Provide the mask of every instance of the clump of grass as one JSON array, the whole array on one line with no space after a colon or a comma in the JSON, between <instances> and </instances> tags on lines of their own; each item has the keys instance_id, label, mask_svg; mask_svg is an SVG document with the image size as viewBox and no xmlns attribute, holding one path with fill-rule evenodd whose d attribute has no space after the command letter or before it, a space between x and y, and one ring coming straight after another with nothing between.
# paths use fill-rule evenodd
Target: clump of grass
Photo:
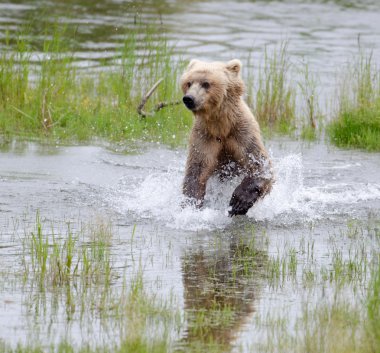
<instances>
[{"instance_id":1,"label":"clump of grass","mask_svg":"<svg viewBox=\"0 0 380 353\"><path fill-rule=\"evenodd\" d=\"M311 141L316 140L321 130L321 112L319 107L318 96L318 91L317 93L318 86L316 78L310 71L309 64L304 64L302 71L302 79L298 83L298 87L302 98L303 106L302 118L300 122L301 126L301 134L300 136L302 139Z\"/></svg>"},{"instance_id":2,"label":"clump of grass","mask_svg":"<svg viewBox=\"0 0 380 353\"><path fill-rule=\"evenodd\" d=\"M374 273L373 282L367 292L367 300L346 300L335 290L332 302L326 297L319 302L313 305L306 301L303 306L301 315L296 321L294 326L290 324L287 316L269 316L259 324L268 326L266 342L261 343L255 348L262 352L324 352L367 353L378 352L380 348L380 323L379 268Z\"/></svg>"},{"instance_id":3,"label":"clump of grass","mask_svg":"<svg viewBox=\"0 0 380 353\"><path fill-rule=\"evenodd\" d=\"M68 223L66 234L57 235L53 228L47 232L46 222L37 214L34 229L26 233L22 245L22 271L24 275L24 285L22 289L26 294L22 304L27 308L27 318L43 326L48 322L53 326L58 316L60 324L69 327L72 322L80 323L83 327L83 331L91 330L91 323L96 322L100 336L104 334L109 338L103 346L103 341L92 342L84 339L79 348L70 343L70 336L63 336L61 343L52 345L49 349L40 344L38 329L31 346L20 346L13 348L0 340L0 352L43 352L47 351L78 352L168 352L173 342L172 329L179 330L177 326L180 321L177 311L172 308L170 300L157 298L155 294L148 293L144 286L143 272L141 266L130 274L125 267L123 275L120 270L113 268L111 255L113 228L110 223L102 220L80 227L76 232L72 230L73 226ZM41 342L45 342L51 333L44 330ZM19 279L19 272L15 274ZM123 276L123 281L118 280Z\"/></svg>"},{"instance_id":4,"label":"clump of grass","mask_svg":"<svg viewBox=\"0 0 380 353\"><path fill-rule=\"evenodd\" d=\"M372 151L380 151L380 71L373 62L372 54L367 54L361 51L353 65L348 65L343 82L340 88L339 105L336 118L329 125L327 131L332 142L338 146L349 148L360 148Z\"/></svg>"},{"instance_id":5,"label":"clump of grass","mask_svg":"<svg viewBox=\"0 0 380 353\"><path fill-rule=\"evenodd\" d=\"M89 242L85 243L81 242L80 233L73 233L69 225L65 236L57 236L52 229L51 235L45 232L39 215L37 213L35 229L25 236L23 243L23 252L24 278L30 283L38 283L41 290L46 289L60 287L75 284L79 281L83 283L101 283L109 286L112 277L111 270L111 261L109 252L110 244L110 240L112 236L110 225L99 224L96 231L92 231Z\"/></svg>"},{"instance_id":6,"label":"clump of grass","mask_svg":"<svg viewBox=\"0 0 380 353\"><path fill-rule=\"evenodd\" d=\"M287 245L279 247L277 256L270 258L267 275L271 283L279 282L280 286L275 286L275 290L281 289L285 281L292 280L292 284L299 285L308 289L302 303L302 310L294 322L290 317L294 318L290 313L293 309L287 311L286 306L278 312L269 308L267 313L257 318L257 327L260 332L265 326L266 339L262 340L253 349L262 352L328 352L363 353L378 352L380 348L380 273L377 232L377 221L370 220L364 224L356 221L349 221L345 230L336 234L336 238L331 236L329 241L331 248L328 253L328 264L325 265L316 260L313 242L301 240L297 251ZM321 290L323 294L316 299L310 300L310 293L314 294ZM297 272L301 275L294 278L290 275ZM342 238L349 241L342 244Z\"/></svg>"},{"instance_id":7,"label":"clump of grass","mask_svg":"<svg viewBox=\"0 0 380 353\"><path fill-rule=\"evenodd\" d=\"M37 137L59 141L81 141L88 140L95 136L112 140L135 139L164 142L170 144L178 144L182 142L191 125L191 117L182 106L170 106L146 118L140 117L136 111L142 96L161 76L165 80L151 99L150 106L157 102L178 100L177 79L182 68L181 61L175 63L172 58L172 50L165 37L160 31L142 25L135 31L126 31L115 59L101 62L101 70L92 72L77 68L75 64L76 53L67 45L68 41L65 27L56 24L45 31L44 40L40 47L21 32L16 39L6 42L5 49L0 57L0 96L2 97L0 105L0 133L13 136ZM36 51L41 53L37 62L32 62L30 53Z\"/></svg>"},{"instance_id":8,"label":"clump of grass","mask_svg":"<svg viewBox=\"0 0 380 353\"><path fill-rule=\"evenodd\" d=\"M289 78L290 62L287 48L288 44L285 42L271 52L265 49L263 61L259 67L257 80L251 77L248 81L249 83L248 92L255 115L259 122L262 129L267 132L291 133L295 128L296 108L295 99L296 95L295 90L291 83Z\"/></svg>"},{"instance_id":9,"label":"clump of grass","mask_svg":"<svg viewBox=\"0 0 380 353\"><path fill-rule=\"evenodd\" d=\"M380 255L377 259L378 263L377 269L373 273L372 277L372 281L368 291L367 300L367 318L368 316L367 325L367 329L366 333L371 347L372 347L372 351L376 352L380 350Z\"/></svg>"},{"instance_id":10,"label":"clump of grass","mask_svg":"<svg viewBox=\"0 0 380 353\"><path fill-rule=\"evenodd\" d=\"M146 353L150 352L155 353L166 353L173 350L173 339L170 335L169 329L170 325L178 325L179 321L176 311L169 309L166 302L158 300L154 295L148 295L143 285L142 272L138 272L131 280L132 284L129 288L123 285L123 290L116 295L110 296L108 300L113 302L118 316L112 315L109 329L110 329L116 340L107 343L95 344L90 340L82 342L79 346L71 342L69 338L65 338L61 340L55 338L55 343L48 346L41 344L36 338L28 345L19 344L15 348L0 339L0 353L25 353L29 352L40 353L45 352L90 353L95 352L100 353L113 352L120 353L127 352ZM83 324L88 325L85 321Z\"/></svg>"},{"instance_id":11,"label":"clump of grass","mask_svg":"<svg viewBox=\"0 0 380 353\"><path fill-rule=\"evenodd\" d=\"M26 295L24 303L28 313L32 313L35 320L41 315L43 320L46 316L55 317L63 307L66 314L65 319L69 322L74 319L79 320L89 319L96 315L112 312L113 308L111 283L121 276L112 269L111 250L112 228L110 224L99 221L95 224L74 232L68 223L66 234L56 233L53 228L48 232L38 213L37 213L35 228L25 234L22 244L22 268L23 286L22 290L34 295ZM51 301L50 305L46 305L49 297Z\"/></svg>"}]
</instances>

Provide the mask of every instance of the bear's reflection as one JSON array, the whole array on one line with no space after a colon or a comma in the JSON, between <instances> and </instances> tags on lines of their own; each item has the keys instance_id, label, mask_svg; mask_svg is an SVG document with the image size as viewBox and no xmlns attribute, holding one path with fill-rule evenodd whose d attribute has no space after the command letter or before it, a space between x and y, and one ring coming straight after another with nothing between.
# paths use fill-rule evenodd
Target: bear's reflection
<instances>
[{"instance_id":1,"label":"bear's reflection","mask_svg":"<svg viewBox=\"0 0 380 353\"><path fill-rule=\"evenodd\" d=\"M200 246L194 251L186 253L182 260L185 305L187 326L185 337L182 344L203 350L199 346L208 345L223 346L224 350L229 349L234 338L246 320L254 312L254 301L258 292L259 278L262 272L267 255L262 246L255 245L255 239L246 240L234 235L232 239L224 240L213 246Z\"/></svg>"}]
</instances>

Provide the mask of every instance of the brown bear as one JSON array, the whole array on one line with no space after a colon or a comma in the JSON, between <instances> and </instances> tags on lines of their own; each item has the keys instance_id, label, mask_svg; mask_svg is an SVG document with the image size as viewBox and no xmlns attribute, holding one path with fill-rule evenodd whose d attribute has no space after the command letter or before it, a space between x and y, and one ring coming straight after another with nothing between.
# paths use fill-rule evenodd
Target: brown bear
<instances>
[{"instance_id":1,"label":"brown bear","mask_svg":"<svg viewBox=\"0 0 380 353\"><path fill-rule=\"evenodd\" d=\"M205 62L192 59L180 80L181 87L184 94L183 101L186 107L192 111L195 117L195 121L191 133L189 143L189 150L183 187L183 192L190 202L195 203L198 207L202 207L206 189L206 184L211 175L218 173L221 178L243 174L244 178L234 191L231 198L229 216L246 214L249 209L260 198L264 197L271 189L273 181L273 175L270 160L262 142L259 125L242 97L244 90L244 84L241 78L241 62L235 59L226 63L220 62Z\"/></svg>"}]
</instances>

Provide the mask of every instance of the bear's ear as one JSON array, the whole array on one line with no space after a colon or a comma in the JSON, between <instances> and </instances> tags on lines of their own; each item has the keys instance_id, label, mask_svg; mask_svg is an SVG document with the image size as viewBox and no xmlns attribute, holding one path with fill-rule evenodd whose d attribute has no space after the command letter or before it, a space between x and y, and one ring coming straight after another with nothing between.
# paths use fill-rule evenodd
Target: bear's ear
<instances>
[{"instance_id":1,"label":"bear's ear","mask_svg":"<svg viewBox=\"0 0 380 353\"><path fill-rule=\"evenodd\" d=\"M227 62L226 66L227 70L233 73L238 74L240 72L242 65L241 61L237 59L230 60L232 61Z\"/></svg>"},{"instance_id":2,"label":"bear's ear","mask_svg":"<svg viewBox=\"0 0 380 353\"><path fill-rule=\"evenodd\" d=\"M200 60L194 59L192 59L188 65L187 68L187 70L191 69L194 65L200 62Z\"/></svg>"}]
</instances>

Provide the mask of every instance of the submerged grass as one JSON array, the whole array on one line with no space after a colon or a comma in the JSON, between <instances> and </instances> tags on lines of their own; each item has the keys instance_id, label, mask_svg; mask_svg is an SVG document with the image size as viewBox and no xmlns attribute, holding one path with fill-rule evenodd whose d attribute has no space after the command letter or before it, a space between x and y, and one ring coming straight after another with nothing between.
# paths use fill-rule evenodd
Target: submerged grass
<instances>
[{"instance_id":1,"label":"submerged grass","mask_svg":"<svg viewBox=\"0 0 380 353\"><path fill-rule=\"evenodd\" d=\"M251 347L247 351L272 352L324 352L367 353L380 351L380 268L378 222L363 225L350 221L345 231L330 237L327 263L321 264L322 257L316 257L313 242L301 240L298 249L285 245L276 255L272 255L268 262L267 271L269 282L277 293L290 281L295 289L302 285L304 294L300 299L301 308L296 318L292 309L268 310L266 314L256 317L257 330L267 337ZM316 294L318 299L312 299Z\"/></svg>"},{"instance_id":2,"label":"submerged grass","mask_svg":"<svg viewBox=\"0 0 380 353\"><path fill-rule=\"evenodd\" d=\"M73 232L73 225L67 223L67 232L63 234L47 227L47 221L37 214L34 230L24 232L21 251L22 267L20 271L15 269L15 278L23 278L22 292L24 296L21 303L26 309L26 318L33 333L27 340L31 344L10 345L0 338L0 352L153 352L162 353L172 350L172 334L173 326L177 332L180 319L176 310L171 309L170 299L161 299L145 290L143 272L140 265L136 270L126 273L127 269L114 268L111 249L114 241L112 225L100 219L93 223L82 225ZM85 340L78 346L72 343L71 335L56 337L50 327L58 324L68 328L75 323L79 324L87 336L94 330L99 336L91 340ZM54 344L45 343L54 341Z\"/></svg>"},{"instance_id":3,"label":"submerged grass","mask_svg":"<svg viewBox=\"0 0 380 353\"><path fill-rule=\"evenodd\" d=\"M367 307L367 316L368 320L366 322L366 334L368 338L369 343L372 348L372 350L376 352L380 350L380 255L377 260L378 262L378 267L374 271L372 277L372 281L368 291L366 303Z\"/></svg>"},{"instance_id":4,"label":"submerged grass","mask_svg":"<svg viewBox=\"0 0 380 353\"><path fill-rule=\"evenodd\" d=\"M255 348L262 352L324 352L367 353L380 352L380 307L379 284L380 267L376 265L374 270L372 282L364 296L363 301L354 301L345 299L336 292L331 303L326 297L318 303L311 306L309 302L304 303L301 316L297 319L294 328L289 322L288 317L275 317L267 319L267 324L276 329L268 330L267 343Z\"/></svg>"},{"instance_id":5,"label":"submerged grass","mask_svg":"<svg viewBox=\"0 0 380 353\"><path fill-rule=\"evenodd\" d=\"M327 130L332 142L338 146L349 148L360 148L372 151L380 151L380 72L378 67L374 64L372 54L367 54L361 50L353 65L348 65L343 81L340 88L339 105L336 118L330 123Z\"/></svg>"},{"instance_id":6,"label":"submerged grass","mask_svg":"<svg viewBox=\"0 0 380 353\"><path fill-rule=\"evenodd\" d=\"M60 236L55 234L53 228L51 235L45 232L39 215L37 213L35 229L29 233L26 234L23 240L23 254L24 278L27 283L38 284L41 291L48 287L52 289L78 283L85 284L100 284L109 287L112 277L110 253L110 249L112 234L110 225L100 223L96 225L96 231L89 231L90 238L84 243L80 233L74 233L71 229L69 225L65 236Z\"/></svg>"},{"instance_id":7,"label":"submerged grass","mask_svg":"<svg viewBox=\"0 0 380 353\"><path fill-rule=\"evenodd\" d=\"M40 331L44 341L35 334L29 345L10 346L0 339L0 352L174 352L215 352L246 351L275 352L377 352L380 348L380 269L378 220L371 224L349 223L343 232L329 236L327 250L319 255L313 238L299 238L294 245L288 238L268 255L269 239L265 234L259 234L253 226L247 226L244 230L231 228L227 235L224 231L207 240L203 236L201 244L196 243L195 248L187 248L181 261L182 267L183 303L178 311L177 299L166 291L163 299L151 286L147 291L142 259L121 269L113 266L112 249L118 248L111 224L103 221L98 221L84 227L67 226L66 235L46 227L46 222L38 214L34 228L26 234L21 251L24 277L25 304L28 309L30 321L38 323L30 328L37 331L39 325L51 325L57 320L68 328L76 322L85 327L90 327L94 321L101 324L94 332L106 331L108 335L104 342L97 340L93 333L76 346L69 337L58 338L45 330ZM260 337L254 347L239 347L235 340L246 327L247 322L255 337ZM289 309L289 302L277 305L276 296L288 295L288 290L302 293L297 296L301 304L295 317L293 309ZM124 248L135 252L148 241L136 236L136 227L131 227L130 239L123 237ZM260 304L264 293L271 297L267 310ZM49 334L56 340L51 345L44 343Z\"/></svg>"}]
</instances>

